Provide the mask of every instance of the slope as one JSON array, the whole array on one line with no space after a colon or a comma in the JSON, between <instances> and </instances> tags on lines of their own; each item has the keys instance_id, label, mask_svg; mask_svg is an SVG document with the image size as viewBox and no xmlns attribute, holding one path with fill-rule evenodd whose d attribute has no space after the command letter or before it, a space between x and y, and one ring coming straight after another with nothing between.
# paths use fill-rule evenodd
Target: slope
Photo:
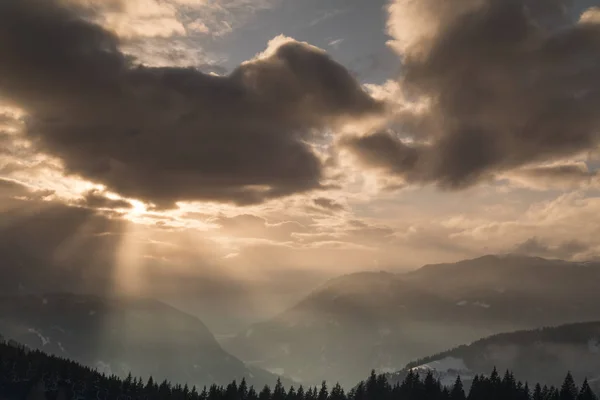
<instances>
[{"instance_id":1,"label":"slope","mask_svg":"<svg viewBox=\"0 0 600 400\"><path fill-rule=\"evenodd\" d=\"M488 256L452 264L431 265L406 274L376 273L362 273L344 276L328 282L295 306L272 319L252 326L224 344L229 351L246 361L272 371L285 374L299 381L314 384L320 379L338 380L347 385L357 381L373 368L381 372L397 370L411 360L495 333L572 322L600 319L600 294L593 283L600 281L600 265L574 263L516 256Z\"/></svg>"},{"instance_id":2,"label":"slope","mask_svg":"<svg viewBox=\"0 0 600 400\"><path fill-rule=\"evenodd\" d=\"M200 386L215 383L224 383L244 378L250 383L259 385L275 382L276 376L256 368L248 368L243 362L224 351L206 327L200 320L156 300L136 298L106 298L68 294L56 294L40 296L10 296L0 297L0 329L7 338L13 339L30 347L75 360L105 373L126 376L129 372L146 378L151 375L158 379L167 379L186 382Z\"/></svg>"}]
</instances>

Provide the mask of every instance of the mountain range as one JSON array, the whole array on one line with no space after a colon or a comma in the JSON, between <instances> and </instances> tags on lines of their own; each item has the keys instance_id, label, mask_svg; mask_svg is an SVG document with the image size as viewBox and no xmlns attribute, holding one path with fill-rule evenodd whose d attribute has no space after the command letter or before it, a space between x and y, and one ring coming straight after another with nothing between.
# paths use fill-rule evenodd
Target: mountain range
<instances>
[{"instance_id":1,"label":"mountain range","mask_svg":"<svg viewBox=\"0 0 600 400\"><path fill-rule=\"evenodd\" d=\"M600 320L600 292L596 289L600 278L600 263L577 263L514 255L490 256L448 264L429 265L407 273L367 272L343 276L328 282L294 306L270 320L254 324L223 344L233 354L251 364L305 383L315 383L318 379L338 380L343 384L352 384L374 368L380 372L395 372L412 360L436 353L496 333L583 321Z\"/></svg>"},{"instance_id":2,"label":"mountain range","mask_svg":"<svg viewBox=\"0 0 600 400\"><path fill-rule=\"evenodd\" d=\"M132 297L108 297L76 294L8 295L0 298L0 333L30 347L72 359L103 372L125 376L130 372L138 376L186 382L200 386L244 379L255 386L271 384L281 375L286 384L316 385L325 380L350 387L374 370L381 373L400 373L408 363L499 333L589 321L600 321L600 294L595 287L600 280L600 263L578 263L512 255L483 257L454 263L430 265L405 273L365 272L342 276L325 283L295 305L269 320L253 324L220 344L201 320L157 300ZM489 348L474 346L468 356L446 355L444 363L467 374L490 370L494 366L510 368L528 377L517 362L503 363L487 355ZM569 354L579 356L595 335L591 330ZM478 351L488 361L479 368L472 365ZM554 370L561 378L568 363L560 361ZM554 380L552 372L544 376L533 375L531 381ZM531 369L544 366L535 355ZM581 374L597 364L586 362Z\"/></svg>"}]
</instances>

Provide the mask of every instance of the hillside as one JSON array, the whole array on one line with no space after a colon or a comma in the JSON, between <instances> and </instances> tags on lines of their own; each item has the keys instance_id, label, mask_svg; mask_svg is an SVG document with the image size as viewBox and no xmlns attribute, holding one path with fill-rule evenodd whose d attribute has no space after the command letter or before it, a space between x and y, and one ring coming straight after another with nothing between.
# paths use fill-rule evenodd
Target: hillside
<instances>
[{"instance_id":1,"label":"hillside","mask_svg":"<svg viewBox=\"0 0 600 400\"><path fill-rule=\"evenodd\" d=\"M600 280L600 264L584 264L517 256L487 256L452 264L430 265L406 274L376 273L360 273L337 278L320 287L298 304L272 319L252 326L224 344L227 349L243 360L276 373L281 373L306 383L317 383L321 378L336 379L347 385L357 381L373 367L382 373L400 369L409 361L496 333L600 319L600 293L595 286Z\"/></svg>"},{"instance_id":2,"label":"hillside","mask_svg":"<svg viewBox=\"0 0 600 400\"><path fill-rule=\"evenodd\" d=\"M250 383L262 385L276 381L277 377L258 368L249 367L222 349L212 334L200 320L156 300L136 298L106 298L66 294L38 296L10 296L0 297L0 330L8 338L13 339L30 347L63 357L69 358L105 373L123 377L130 373L147 378L152 375L157 379L166 379L186 382L200 386L215 383L220 384L244 378Z\"/></svg>"},{"instance_id":3,"label":"hillside","mask_svg":"<svg viewBox=\"0 0 600 400\"><path fill-rule=\"evenodd\" d=\"M48 355L38 350L33 350L12 341L6 341L0 336L0 400L73 400L146 399L161 400L165 399L184 400L375 400L403 399L424 400L480 400L491 399L540 400L598 400L586 381L579 388L571 374L567 374L560 388L535 385L533 392L509 371L501 378L494 372L488 377L481 376L474 379L470 388L466 390L459 378L451 385L444 387L430 373L420 376L410 371L401 382L390 383L385 375L377 375L373 372L368 379L362 381L347 393L339 384L330 387L324 381L320 388L310 387L305 390L302 386L286 388L278 379L272 390L268 385L259 390L247 385L244 379L239 384L234 381L226 385L211 385L200 390L195 387L163 381L159 383L151 378L146 381L128 376L125 380L115 376L108 376L69 360Z\"/></svg>"},{"instance_id":4,"label":"hillside","mask_svg":"<svg viewBox=\"0 0 600 400\"><path fill-rule=\"evenodd\" d=\"M560 326L498 334L431 356L409 363L403 370L389 376L392 382L401 381L410 369L422 372L433 371L435 376L447 384L453 383L458 374L465 380L471 379L474 375L488 373L495 367L500 371L511 370L517 376L530 382L539 382L550 385L559 385L564 377L564 371L570 371L577 380L589 379L591 383L600 388L600 322L586 322L588 323L566 324Z\"/></svg>"}]
</instances>

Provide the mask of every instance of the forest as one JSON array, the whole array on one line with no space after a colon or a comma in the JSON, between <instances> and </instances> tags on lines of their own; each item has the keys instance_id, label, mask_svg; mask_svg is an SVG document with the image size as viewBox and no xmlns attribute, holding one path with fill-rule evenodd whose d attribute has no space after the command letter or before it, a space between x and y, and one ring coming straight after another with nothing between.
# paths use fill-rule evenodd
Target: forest
<instances>
[{"instance_id":1,"label":"forest","mask_svg":"<svg viewBox=\"0 0 600 400\"><path fill-rule=\"evenodd\" d=\"M502 377L495 368L489 376L475 376L467 389L459 376L451 387L442 386L430 371L423 376L411 370L402 381L391 385L385 375L379 375L372 371L370 376L347 392L338 384L329 387L325 381L320 387L293 387L285 388L279 380L271 387L255 388L246 384L245 380L234 381L227 385L198 388L166 381L157 382L151 376L145 381L130 375L124 379L114 375L108 376L69 360L46 354L38 350L32 350L16 343L3 341L0 345L0 400L109 400L113 399L130 400L136 399L157 400L167 399L180 400L509 400L599 400L586 379L579 387L568 371L561 387L533 385L519 381L507 370Z\"/></svg>"}]
</instances>

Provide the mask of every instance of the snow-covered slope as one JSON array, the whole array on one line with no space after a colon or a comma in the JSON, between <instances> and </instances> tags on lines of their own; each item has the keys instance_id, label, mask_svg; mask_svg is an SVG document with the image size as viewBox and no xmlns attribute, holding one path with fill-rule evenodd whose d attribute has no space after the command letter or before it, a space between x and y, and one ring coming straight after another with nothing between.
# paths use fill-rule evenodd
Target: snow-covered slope
<instances>
[{"instance_id":1,"label":"snow-covered slope","mask_svg":"<svg viewBox=\"0 0 600 400\"><path fill-rule=\"evenodd\" d=\"M474 373L466 365L462 358L448 357L434 360L425 364L418 365L410 369L417 372L421 375L425 375L429 372L445 386L450 386L456 381L456 377L460 375L462 380L469 380L474 377Z\"/></svg>"},{"instance_id":2,"label":"snow-covered slope","mask_svg":"<svg viewBox=\"0 0 600 400\"><path fill-rule=\"evenodd\" d=\"M472 379L475 374L489 374L495 366L501 373L508 368L521 379L536 382L559 385L564 377L564 371L571 371L577 379L587 378L594 382L600 375L600 322L588 322L590 323L569 324L556 327L499 334L479 340L468 345L464 345L445 352L410 363L403 370L390 375L393 381L402 380L409 370L416 370L424 373L429 370L445 384L452 384L459 374L465 383Z\"/></svg>"}]
</instances>

